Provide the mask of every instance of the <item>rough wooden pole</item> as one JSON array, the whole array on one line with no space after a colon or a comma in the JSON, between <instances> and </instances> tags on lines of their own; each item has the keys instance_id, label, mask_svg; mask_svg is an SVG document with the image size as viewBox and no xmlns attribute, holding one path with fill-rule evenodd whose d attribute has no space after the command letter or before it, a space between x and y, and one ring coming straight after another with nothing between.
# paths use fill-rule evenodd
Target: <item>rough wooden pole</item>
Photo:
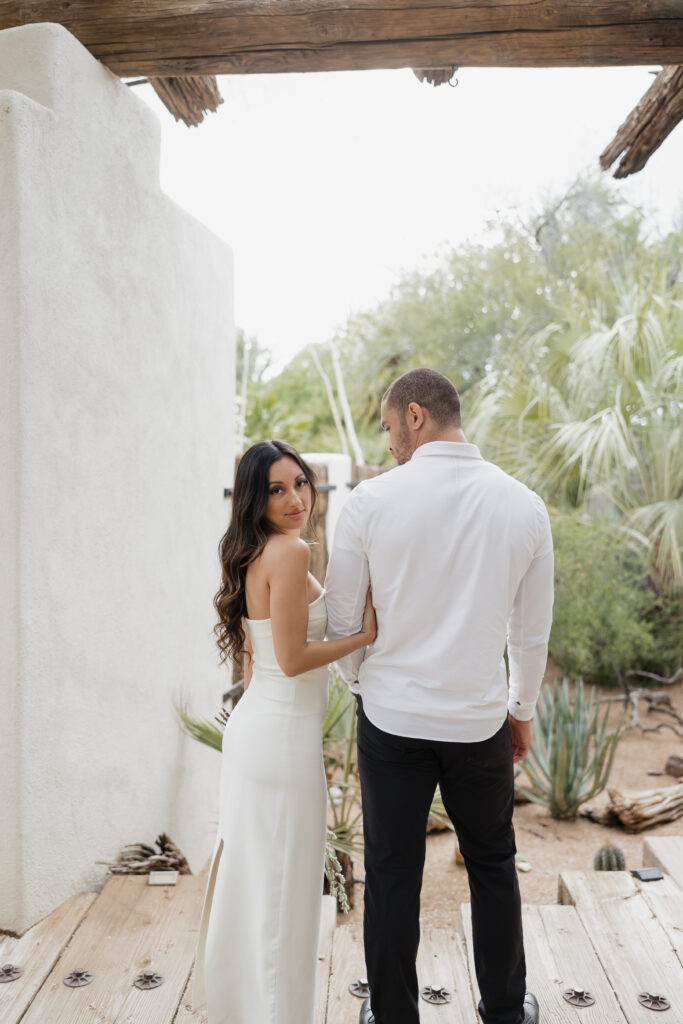
<instances>
[{"instance_id":1,"label":"rough wooden pole","mask_svg":"<svg viewBox=\"0 0 683 1024\"><path fill-rule=\"evenodd\" d=\"M311 554L310 571L322 585L324 582L328 559L328 554L326 540L326 520L328 509L328 492L324 490L318 492L315 510L311 520L302 534L304 540L311 545ZM315 472L318 486L326 485L328 481L327 466L318 464L312 466Z\"/></svg>"},{"instance_id":2,"label":"rough wooden pole","mask_svg":"<svg viewBox=\"0 0 683 1024\"><path fill-rule=\"evenodd\" d=\"M618 130L613 140L600 156L600 166L606 171L621 155L621 159L613 176L617 178L623 178L642 169L650 157L683 118L683 66L664 67L641 100Z\"/></svg>"},{"instance_id":3,"label":"rough wooden pole","mask_svg":"<svg viewBox=\"0 0 683 1024\"><path fill-rule=\"evenodd\" d=\"M683 64L683 6L679 0L579 0L539 3L535 0L350 0L147 0L135 3L125 0L0 0L0 29L40 22L60 22L113 71L120 75L172 76L397 68L444 68L450 65L550 67L655 64Z\"/></svg>"}]
</instances>

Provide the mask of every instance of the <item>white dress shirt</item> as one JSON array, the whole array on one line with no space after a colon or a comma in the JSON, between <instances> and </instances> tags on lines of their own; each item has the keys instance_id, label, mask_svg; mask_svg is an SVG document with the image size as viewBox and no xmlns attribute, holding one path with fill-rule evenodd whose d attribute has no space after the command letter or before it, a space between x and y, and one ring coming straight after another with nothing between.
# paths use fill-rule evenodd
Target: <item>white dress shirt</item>
<instances>
[{"instance_id":1,"label":"white dress shirt","mask_svg":"<svg viewBox=\"0 0 683 1024\"><path fill-rule=\"evenodd\" d=\"M359 629L369 581L378 624L376 643L341 660L338 667L353 691L361 694L365 713L376 727L396 735L436 740L473 742L489 738L501 727L508 711L519 720L532 719L546 663L553 602L553 549L548 514L541 497L485 459L474 444L436 440L417 447L409 462L356 486L340 513L325 582L329 638L349 635ZM509 691L504 656L507 640L510 673Z\"/></svg>"}]
</instances>

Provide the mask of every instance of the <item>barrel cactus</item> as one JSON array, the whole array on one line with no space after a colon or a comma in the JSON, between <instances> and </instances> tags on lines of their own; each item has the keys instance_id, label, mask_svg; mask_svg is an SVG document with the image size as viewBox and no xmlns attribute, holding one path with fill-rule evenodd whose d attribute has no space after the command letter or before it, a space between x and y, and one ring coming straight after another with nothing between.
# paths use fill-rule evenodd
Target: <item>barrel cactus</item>
<instances>
[{"instance_id":1,"label":"barrel cactus","mask_svg":"<svg viewBox=\"0 0 683 1024\"><path fill-rule=\"evenodd\" d=\"M594 854L593 865L595 870L610 871L624 870L625 866L625 859L623 851L619 847L607 842Z\"/></svg>"}]
</instances>

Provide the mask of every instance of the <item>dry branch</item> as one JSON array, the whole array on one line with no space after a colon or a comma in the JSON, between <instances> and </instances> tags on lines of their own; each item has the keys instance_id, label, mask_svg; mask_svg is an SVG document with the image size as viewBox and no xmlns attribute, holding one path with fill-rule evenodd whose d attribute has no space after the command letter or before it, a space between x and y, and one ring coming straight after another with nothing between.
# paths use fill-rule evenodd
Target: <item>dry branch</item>
<instances>
[{"instance_id":1,"label":"dry branch","mask_svg":"<svg viewBox=\"0 0 683 1024\"><path fill-rule=\"evenodd\" d=\"M187 126L198 126L203 120L206 112L215 112L222 101L215 76L202 76L200 77L151 77L149 81L159 97L177 120L182 120Z\"/></svg>"},{"instance_id":2,"label":"dry branch","mask_svg":"<svg viewBox=\"0 0 683 1024\"><path fill-rule=\"evenodd\" d=\"M584 0L540 4L535 0L359 0L203 0L109 0L105 3L80 0L0 0L0 29L41 22L58 22L72 32L90 52L120 76L169 76L404 68L444 68L450 65L467 66L554 67L683 64L683 8L674 0Z\"/></svg>"},{"instance_id":3,"label":"dry branch","mask_svg":"<svg viewBox=\"0 0 683 1024\"><path fill-rule=\"evenodd\" d=\"M683 667L679 667L673 675L669 677L665 677L648 671L640 670L630 670L625 673L626 678L635 676L652 679L654 681L667 685L674 685L679 679L683 678Z\"/></svg>"},{"instance_id":4,"label":"dry branch","mask_svg":"<svg viewBox=\"0 0 683 1024\"><path fill-rule=\"evenodd\" d=\"M675 820L683 815L683 785L679 785L649 790L623 793L615 789L608 789L609 803L603 807L587 806L580 811L582 815L596 822L607 825L619 823L629 832L639 832L659 823Z\"/></svg>"},{"instance_id":5,"label":"dry branch","mask_svg":"<svg viewBox=\"0 0 683 1024\"><path fill-rule=\"evenodd\" d=\"M191 874L190 866L182 853L166 834L162 832L156 840L160 853L156 852L153 847L143 843L129 844L123 848L117 857L116 863L107 865L111 874L146 874L152 871L163 870L176 870L181 874Z\"/></svg>"},{"instance_id":6,"label":"dry branch","mask_svg":"<svg viewBox=\"0 0 683 1024\"><path fill-rule=\"evenodd\" d=\"M600 698L600 703L623 703L626 709L630 706L631 716L626 729L637 728L644 732L659 732L663 729L671 729L675 735L683 738L683 732L678 729L676 725L666 722L661 722L656 726L644 726L640 720L639 705L639 700L645 700L647 704L647 713L655 712L667 715L673 718L679 726L683 726L683 717L676 712L672 705L670 696L662 691L652 691L645 689L628 689L625 693L617 697ZM676 681L679 677L680 670L674 676L669 679L649 673L626 673L633 674L647 675L666 684Z\"/></svg>"},{"instance_id":7,"label":"dry branch","mask_svg":"<svg viewBox=\"0 0 683 1024\"><path fill-rule=\"evenodd\" d=\"M672 66L663 68L641 100L617 131L615 137L599 158L602 169L606 170L621 156L620 161L614 173L614 178L623 178L642 169L650 157L683 118L683 66Z\"/></svg>"}]
</instances>

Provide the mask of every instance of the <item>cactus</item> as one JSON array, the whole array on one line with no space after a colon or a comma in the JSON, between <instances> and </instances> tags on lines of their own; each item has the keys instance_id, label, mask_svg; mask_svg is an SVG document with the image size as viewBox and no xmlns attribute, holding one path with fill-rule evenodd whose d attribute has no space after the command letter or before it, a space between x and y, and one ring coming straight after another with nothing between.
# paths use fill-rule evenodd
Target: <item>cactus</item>
<instances>
[{"instance_id":1,"label":"cactus","mask_svg":"<svg viewBox=\"0 0 683 1024\"><path fill-rule=\"evenodd\" d=\"M594 855L593 866L595 870L609 871L624 870L625 866L625 859L623 851L618 847L607 841Z\"/></svg>"}]
</instances>

